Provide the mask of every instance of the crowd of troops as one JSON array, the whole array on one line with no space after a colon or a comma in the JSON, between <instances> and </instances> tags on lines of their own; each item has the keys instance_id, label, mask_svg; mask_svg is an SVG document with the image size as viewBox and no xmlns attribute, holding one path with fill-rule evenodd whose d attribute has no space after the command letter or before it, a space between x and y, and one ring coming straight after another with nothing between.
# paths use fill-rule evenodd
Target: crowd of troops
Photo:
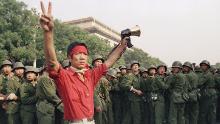
<instances>
[{"instance_id":1,"label":"crowd of troops","mask_svg":"<svg viewBox=\"0 0 220 124\"><path fill-rule=\"evenodd\" d=\"M178 61L173 62L171 69L165 65L151 66L146 69L141 67L140 62L134 61L128 66L123 65L118 68L111 68L100 80L95 90L94 97L94 119L96 124L216 124L216 119L217 101L220 85L220 69L216 70L212 69L210 64L207 60L203 60L198 67L189 62L182 63ZM32 66L25 66L20 62L13 63L8 60L4 60L1 65L0 86L0 124L67 124L69 123L63 120L63 106L62 101L57 93L55 84L46 71L46 66L41 68L35 68ZM104 60L102 56L96 55L92 62L92 66L96 67L102 64ZM71 64L67 59L63 63L63 68L68 69Z\"/></svg>"},{"instance_id":2,"label":"crowd of troops","mask_svg":"<svg viewBox=\"0 0 220 124\"><path fill-rule=\"evenodd\" d=\"M52 79L48 75L46 71L46 67L38 68L31 66L25 66L20 62L15 62L14 64L8 60L4 60L1 65L0 86L0 124L63 124L68 123L63 120L63 106L62 101L57 94L56 86Z\"/></svg>"},{"instance_id":3,"label":"crowd of troops","mask_svg":"<svg viewBox=\"0 0 220 124\"><path fill-rule=\"evenodd\" d=\"M130 65L126 66L123 65L118 68L110 69L100 80L94 94L95 108L95 115L94 117L96 124L216 124L216 118L217 102L220 85L220 69L214 69L207 60L203 60L198 66L189 62L182 63L178 61L173 62L172 67L168 68L166 65L150 66L148 69L142 68L139 62L133 61ZM98 66L105 61L101 56L96 56L93 62L93 66Z\"/></svg>"}]
</instances>

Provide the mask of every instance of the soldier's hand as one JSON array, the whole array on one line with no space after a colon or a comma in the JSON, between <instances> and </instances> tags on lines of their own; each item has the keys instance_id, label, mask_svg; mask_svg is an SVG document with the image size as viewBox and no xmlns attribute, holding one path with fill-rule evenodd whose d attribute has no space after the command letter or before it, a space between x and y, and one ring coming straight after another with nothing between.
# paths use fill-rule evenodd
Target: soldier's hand
<instances>
[{"instance_id":1,"label":"soldier's hand","mask_svg":"<svg viewBox=\"0 0 220 124\"><path fill-rule=\"evenodd\" d=\"M6 99L6 96L2 94L0 94L0 100L2 101Z\"/></svg>"},{"instance_id":2,"label":"soldier's hand","mask_svg":"<svg viewBox=\"0 0 220 124\"><path fill-rule=\"evenodd\" d=\"M138 90L136 91L137 95L141 96L143 94L142 91Z\"/></svg>"},{"instance_id":3,"label":"soldier's hand","mask_svg":"<svg viewBox=\"0 0 220 124\"><path fill-rule=\"evenodd\" d=\"M4 97L0 97L0 101L4 100L5 98Z\"/></svg>"},{"instance_id":4,"label":"soldier's hand","mask_svg":"<svg viewBox=\"0 0 220 124\"><path fill-rule=\"evenodd\" d=\"M8 95L6 99L9 100L16 100L18 97L13 93L12 93Z\"/></svg>"},{"instance_id":5,"label":"soldier's hand","mask_svg":"<svg viewBox=\"0 0 220 124\"><path fill-rule=\"evenodd\" d=\"M95 111L97 112L101 112L102 111L101 106L97 106L99 107L95 107Z\"/></svg>"},{"instance_id":6,"label":"soldier's hand","mask_svg":"<svg viewBox=\"0 0 220 124\"><path fill-rule=\"evenodd\" d=\"M41 0L40 4L41 2L41 7L42 13L40 19L40 23L42 28L45 32L49 32L53 30L54 25L52 16L51 11L52 11L52 7L51 2L49 2L47 14L43 3Z\"/></svg>"}]
</instances>

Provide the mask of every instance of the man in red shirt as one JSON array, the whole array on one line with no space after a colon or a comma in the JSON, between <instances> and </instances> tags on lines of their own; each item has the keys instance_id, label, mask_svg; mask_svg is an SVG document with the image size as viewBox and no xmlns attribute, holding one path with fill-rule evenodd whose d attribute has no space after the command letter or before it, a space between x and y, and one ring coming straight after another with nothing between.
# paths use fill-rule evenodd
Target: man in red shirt
<instances>
[{"instance_id":1,"label":"man in red shirt","mask_svg":"<svg viewBox=\"0 0 220 124\"><path fill-rule=\"evenodd\" d=\"M60 95L63 101L64 107L64 119L70 121L71 124L94 124L93 117L94 111L94 107L93 96L95 87L97 83L102 76L107 70L110 67L119 59L121 55L125 50L127 46L127 42L126 38L122 40L118 46L110 53L106 61L101 65L92 69L89 68L88 63L88 51L87 46L83 43L78 42L74 42L69 45L67 52L68 58L71 62L71 66L64 70L57 60L54 46L53 35L53 28L54 26L51 14L51 3L49 3L47 14L43 4L41 1L42 16L41 14L40 23L42 28L44 32L44 49L46 61L48 66L48 70L50 75L55 81Z\"/></svg>"}]
</instances>

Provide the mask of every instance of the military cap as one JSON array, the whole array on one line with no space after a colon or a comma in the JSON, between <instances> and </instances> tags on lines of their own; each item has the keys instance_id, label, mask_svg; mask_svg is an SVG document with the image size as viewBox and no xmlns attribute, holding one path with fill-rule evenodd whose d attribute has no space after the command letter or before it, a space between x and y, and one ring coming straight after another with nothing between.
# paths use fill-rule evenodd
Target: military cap
<instances>
[{"instance_id":1,"label":"military cap","mask_svg":"<svg viewBox=\"0 0 220 124\"><path fill-rule=\"evenodd\" d=\"M194 71L197 72L202 72L201 68L199 66L195 66L195 67Z\"/></svg>"},{"instance_id":2,"label":"military cap","mask_svg":"<svg viewBox=\"0 0 220 124\"><path fill-rule=\"evenodd\" d=\"M116 78L117 72L115 69L112 68L108 70L107 75L109 75L115 78Z\"/></svg>"},{"instance_id":3,"label":"military cap","mask_svg":"<svg viewBox=\"0 0 220 124\"><path fill-rule=\"evenodd\" d=\"M172 68L182 68L182 63L179 61L174 61L172 65Z\"/></svg>"},{"instance_id":4,"label":"military cap","mask_svg":"<svg viewBox=\"0 0 220 124\"><path fill-rule=\"evenodd\" d=\"M215 66L211 66L210 68L210 72L215 73L216 73L217 70Z\"/></svg>"},{"instance_id":5,"label":"military cap","mask_svg":"<svg viewBox=\"0 0 220 124\"><path fill-rule=\"evenodd\" d=\"M193 65L189 62L187 61L182 65L188 67L191 69L193 69Z\"/></svg>"},{"instance_id":6,"label":"military cap","mask_svg":"<svg viewBox=\"0 0 220 124\"><path fill-rule=\"evenodd\" d=\"M118 68L121 70L122 69L126 69L128 68L124 65L122 65Z\"/></svg>"},{"instance_id":7,"label":"military cap","mask_svg":"<svg viewBox=\"0 0 220 124\"><path fill-rule=\"evenodd\" d=\"M38 69L32 66L25 66L25 73L31 72L38 73L40 71Z\"/></svg>"},{"instance_id":8,"label":"military cap","mask_svg":"<svg viewBox=\"0 0 220 124\"><path fill-rule=\"evenodd\" d=\"M8 65L12 66L13 65L11 61L7 60L5 60L2 62L1 69L4 65Z\"/></svg>"},{"instance_id":9,"label":"military cap","mask_svg":"<svg viewBox=\"0 0 220 124\"><path fill-rule=\"evenodd\" d=\"M165 64L161 64L157 66L157 69L161 68L159 67L164 67L166 72L167 70L167 66Z\"/></svg>"},{"instance_id":10,"label":"military cap","mask_svg":"<svg viewBox=\"0 0 220 124\"><path fill-rule=\"evenodd\" d=\"M115 68L115 70L117 73L121 73L121 70L119 68Z\"/></svg>"},{"instance_id":11,"label":"military cap","mask_svg":"<svg viewBox=\"0 0 220 124\"><path fill-rule=\"evenodd\" d=\"M153 69L157 70L156 66L152 65L150 65L150 68L149 66L148 70L149 72L152 68Z\"/></svg>"},{"instance_id":12,"label":"military cap","mask_svg":"<svg viewBox=\"0 0 220 124\"><path fill-rule=\"evenodd\" d=\"M220 68L217 68L217 69L216 73L220 74Z\"/></svg>"},{"instance_id":13,"label":"military cap","mask_svg":"<svg viewBox=\"0 0 220 124\"><path fill-rule=\"evenodd\" d=\"M207 64L205 65L209 66L210 69L210 62L206 60L204 60L200 63L200 67L202 64Z\"/></svg>"},{"instance_id":14,"label":"military cap","mask_svg":"<svg viewBox=\"0 0 220 124\"><path fill-rule=\"evenodd\" d=\"M92 62L93 65L96 60L102 60L100 61L104 62L104 60L102 56L100 55L95 55Z\"/></svg>"},{"instance_id":15,"label":"military cap","mask_svg":"<svg viewBox=\"0 0 220 124\"><path fill-rule=\"evenodd\" d=\"M13 71L14 70L20 68L26 69L25 68L22 62L16 62L14 65Z\"/></svg>"},{"instance_id":16,"label":"military cap","mask_svg":"<svg viewBox=\"0 0 220 124\"><path fill-rule=\"evenodd\" d=\"M134 64L138 64L139 67L140 65L140 63L139 62L135 60L134 62L133 60L130 66L131 68Z\"/></svg>"}]
</instances>

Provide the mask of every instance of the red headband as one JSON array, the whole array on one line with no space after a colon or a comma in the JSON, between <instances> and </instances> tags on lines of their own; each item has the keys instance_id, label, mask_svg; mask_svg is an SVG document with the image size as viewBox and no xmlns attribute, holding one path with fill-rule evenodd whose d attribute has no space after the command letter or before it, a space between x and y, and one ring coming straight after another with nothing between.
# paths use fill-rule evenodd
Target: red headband
<instances>
[{"instance_id":1,"label":"red headband","mask_svg":"<svg viewBox=\"0 0 220 124\"><path fill-rule=\"evenodd\" d=\"M86 47L82 45L78 45L76 46L71 50L70 55L71 56L74 54L81 53L85 53L83 54L88 55L88 51Z\"/></svg>"}]
</instances>

